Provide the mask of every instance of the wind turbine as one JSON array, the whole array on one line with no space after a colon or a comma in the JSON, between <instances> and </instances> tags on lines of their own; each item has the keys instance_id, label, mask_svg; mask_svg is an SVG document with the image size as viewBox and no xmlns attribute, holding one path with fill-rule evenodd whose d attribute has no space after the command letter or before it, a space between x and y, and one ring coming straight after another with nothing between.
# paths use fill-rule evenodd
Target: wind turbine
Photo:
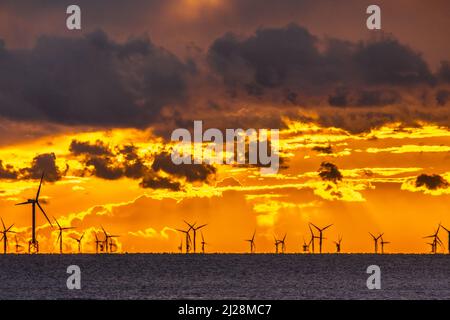
<instances>
[{"instance_id":1,"label":"wind turbine","mask_svg":"<svg viewBox=\"0 0 450 320\"><path fill-rule=\"evenodd\" d=\"M196 234L197 230L198 230L208 225L206 224L204 224L200 226L196 227L195 228L196 223L195 223L192 225L189 223L185 221L184 222L191 228L187 231L189 232L189 230L193 230L193 248L194 254L196 251Z\"/></svg>"},{"instance_id":2,"label":"wind turbine","mask_svg":"<svg viewBox=\"0 0 450 320\"><path fill-rule=\"evenodd\" d=\"M279 240L279 242L281 245L281 249L282 253L285 253L286 245L285 247L285 242L287 234L285 234L282 240Z\"/></svg>"},{"instance_id":3,"label":"wind turbine","mask_svg":"<svg viewBox=\"0 0 450 320\"><path fill-rule=\"evenodd\" d=\"M313 240L318 239L320 238L316 236L315 235L312 229L310 223L308 226L310 231L311 237L311 239L309 243L308 248L309 250L309 245L311 245L312 249L312 253L316 252L315 251L315 241Z\"/></svg>"},{"instance_id":4,"label":"wind turbine","mask_svg":"<svg viewBox=\"0 0 450 320\"><path fill-rule=\"evenodd\" d=\"M316 228L319 232L319 252L322 253L322 249L323 235L323 231L324 231L328 228L332 226L334 224L331 224L323 228L320 228L315 225L312 223L310 223L312 226Z\"/></svg>"},{"instance_id":5,"label":"wind turbine","mask_svg":"<svg viewBox=\"0 0 450 320\"><path fill-rule=\"evenodd\" d=\"M309 244L308 245L303 237L303 246L302 244L303 251L304 253L309 252L309 247L311 243L311 240Z\"/></svg>"},{"instance_id":6,"label":"wind turbine","mask_svg":"<svg viewBox=\"0 0 450 320\"><path fill-rule=\"evenodd\" d=\"M342 238L343 237L339 236L338 241L334 241L334 242L336 246L336 252L339 253L341 252L341 246Z\"/></svg>"},{"instance_id":7,"label":"wind turbine","mask_svg":"<svg viewBox=\"0 0 450 320\"><path fill-rule=\"evenodd\" d=\"M7 234L10 233L16 233L13 231L11 231L11 228L15 225L13 224L7 228L6 227L2 218L1 217L1 221L2 223L3 229L0 233L2 233L2 237L0 240L0 241L3 240L4 246L4 254L8 253L7 252L7 245L8 241Z\"/></svg>"},{"instance_id":8,"label":"wind turbine","mask_svg":"<svg viewBox=\"0 0 450 320\"><path fill-rule=\"evenodd\" d=\"M60 225L55 217L53 217L57 225L59 230L59 234L57 239L57 243L59 241L60 251L61 255L63 252L63 231L74 229L76 227L61 227L61 225Z\"/></svg>"},{"instance_id":9,"label":"wind turbine","mask_svg":"<svg viewBox=\"0 0 450 320\"><path fill-rule=\"evenodd\" d=\"M29 242L29 247L28 249L29 253L32 252L39 252L39 246L38 242L36 238L36 205L37 205L49 223L52 228L53 226L51 222L45 212L41 206L39 202L39 197L42 184L44 176L44 172L43 171L42 175L37 193L35 198L33 199L29 199L26 201L15 205L26 205L31 204L32 210L32 237L30 241Z\"/></svg>"},{"instance_id":10,"label":"wind turbine","mask_svg":"<svg viewBox=\"0 0 450 320\"><path fill-rule=\"evenodd\" d=\"M85 233L84 231L80 238L72 237L73 239L77 241L78 245L78 253L81 253L81 242L85 234Z\"/></svg>"},{"instance_id":11,"label":"wind turbine","mask_svg":"<svg viewBox=\"0 0 450 320\"><path fill-rule=\"evenodd\" d=\"M101 226L103 232L105 236L105 240L104 245L106 247L106 251L107 253L109 248L109 252L112 253L112 247L116 244L113 244L112 239L112 238L116 238L120 236L116 235L111 235L107 233L105 229Z\"/></svg>"},{"instance_id":12,"label":"wind turbine","mask_svg":"<svg viewBox=\"0 0 450 320\"><path fill-rule=\"evenodd\" d=\"M442 246L442 242L438 235L441 225L442 224L439 224L437 229L435 233L431 235L423 237L425 238L423 239L428 238L433 238L432 244L432 253L436 254L437 252L437 246L438 244Z\"/></svg>"},{"instance_id":13,"label":"wind turbine","mask_svg":"<svg viewBox=\"0 0 450 320\"><path fill-rule=\"evenodd\" d=\"M376 237L371 233L369 231L369 233L373 239L374 241L374 246L375 254L379 253L378 252L378 240L383 237L383 233L378 235L378 237Z\"/></svg>"},{"instance_id":14,"label":"wind turbine","mask_svg":"<svg viewBox=\"0 0 450 320\"><path fill-rule=\"evenodd\" d=\"M384 241L383 237L381 237L381 243L380 241L381 245L381 253L384 254L384 245L386 244L390 244L390 242Z\"/></svg>"},{"instance_id":15,"label":"wind turbine","mask_svg":"<svg viewBox=\"0 0 450 320\"><path fill-rule=\"evenodd\" d=\"M443 226L443 225L439 225L448 233L448 252L450 255L450 230Z\"/></svg>"},{"instance_id":16,"label":"wind turbine","mask_svg":"<svg viewBox=\"0 0 450 320\"><path fill-rule=\"evenodd\" d=\"M202 252L204 255L205 251L205 245L209 244L205 242L204 237L202 232L201 231L201 235L202 241L201 243L202 247Z\"/></svg>"},{"instance_id":17,"label":"wind turbine","mask_svg":"<svg viewBox=\"0 0 450 320\"><path fill-rule=\"evenodd\" d=\"M279 252L279 244L282 242L279 240L274 236L275 253L278 254Z\"/></svg>"},{"instance_id":18,"label":"wind turbine","mask_svg":"<svg viewBox=\"0 0 450 320\"><path fill-rule=\"evenodd\" d=\"M23 250L23 246L19 244L17 239L17 235L15 235L15 249L16 253L22 252Z\"/></svg>"},{"instance_id":19,"label":"wind turbine","mask_svg":"<svg viewBox=\"0 0 450 320\"><path fill-rule=\"evenodd\" d=\"M178 247L179 252L182 253L183 243L183 241L181 237L180 245Z\"/></svg>"},{"instance_id":20,"label":"wind turbine","mask_svg":"<svg viewBox=\"0 0 450 320\"><path fill-rule=\"evenodd\" d=\"M186 253L187 255L190 251L190 241L191 243L190 237L190 233L189 235L190 228L187 230L175 229L178 231L185 234L186 236L185 246L186 248Z\"/></svg>"},{"instance_id":21,"label":"wind turbine","mask_svg":"<svg viewBox=\"0 0 450 320\"><path fill-rule=\"evenodd\" d=\"M243 240L250 243L250 253L254 253L256 247L255 244L254 240L255 238L256 230L255 230L251 239Z\"/></svg>"},{"instance_id":22,"label":"wind turbine","mask_svg":"<svg viewBox=\"0 0 450 320\"><path fill-rule=\"evenodd\" d=\"M96 254L98 254L99 248L100 246L100 251L103 251L103 241L98 239L97 233L95 231L94 234L95 238L96 250Z\"/></svg>"}]
</instances>

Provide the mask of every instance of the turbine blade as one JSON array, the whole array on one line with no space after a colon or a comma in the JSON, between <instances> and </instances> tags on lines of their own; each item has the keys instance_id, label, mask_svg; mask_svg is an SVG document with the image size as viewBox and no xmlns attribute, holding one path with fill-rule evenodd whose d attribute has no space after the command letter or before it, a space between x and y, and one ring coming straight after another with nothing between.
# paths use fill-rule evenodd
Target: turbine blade
<instances>
[{"instance_id":1,"label":"turbine blade","mask_svg":"<svg viewBox=\"0 0 450 320\"><path fill-rule=\"evenodd\" d=\"M42 212L49 223L52 228L53 226L50 220L44 210L39 203L40 202L36 202L37 205L41 211Z\"/></svg>"},{"instance_id":2,"label":"turbine blade","mask_svg":"<svg viewBox=\"0 0 450 320\"><path fill-rule=\"evenodd\" d=\"M28 201L24 202L15 204L16 206L19 205L23 205L31 203Z\"/></svg>"},{"instance_id":3,"label":"turbine blade","mask_svg":"<svg viewBox=\"0 0 450 320\"><path fill-rule=\"evenodd\" d=\"M310 224L314 227L319 231L321 231L321 229L317 227L317 226L310 222Z\"/></svg>"},{"instance_id":4,"label":"turbine blade","mask_svg":"<svg viewBox=\"0 0 450 320\"><path fill-rule=\"evenodd\" d=\"M334 224L331 224L322 229L322 231L325 230L333 225Z\"/></svg>"},{"instance_id":5,"label":"turbine blade","mask_svg":"<svg viewBox=\"0 0 450 320\"><path fill-rule=\"evenodd\" d=\"M6 230L6 227L2 218L0 218L3 226L3 229Z\"/></svg>"},{"instance_id":6,"label":"turbine blade","mask_svg":"<svg viewBox=\"0 0 450 320\"><path fill-rule=\"evenodd\" d=\"M36 196L36 200L37 202L40 194L40 192L44 176L44 172L43 172L41 177L39 186Z\"/></svg>"}]
</instances>

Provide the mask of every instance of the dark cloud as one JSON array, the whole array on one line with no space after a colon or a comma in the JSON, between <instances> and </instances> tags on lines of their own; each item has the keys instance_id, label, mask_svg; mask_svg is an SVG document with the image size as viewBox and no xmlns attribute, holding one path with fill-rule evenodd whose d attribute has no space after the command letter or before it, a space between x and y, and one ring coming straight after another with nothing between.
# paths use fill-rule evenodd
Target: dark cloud
<instances>
[{"instance_id":1,"label":"dark cloud","mask_svg":"<svg viewBox=\"0 0 450 320\"><path fill-rule=\"evenodd\" d=\"M155 172L162 171L177 177L181 178L185 178L189 182L194 182L198 181L203 182L208 180L212 176L216 173L216 169L212 165L204 164L183 164L177 165L172 162L170 153L164 152L163 153L157 154L151 167Z\"/></svg>"},{"instance_id":2,"label":"dark cloud","mask_svg":"<svg viewBox=\"0 0 450 320\"><path fill-rule=\"evenodd\" d=\"M336 184L337 182L342 180L344 178L343 177L337 166L335 164L328 162L322 162L322 163L319 169L319 175L323 181L330 181Z\"/></svg>"},{"instance_id":3,"label":"dark cloud","mask_svg":"<svg viewBox=\"0 0 450 320\"><path fill-rule=\"evenodd\" d=\"M70 143L69 151L75 155L87 154L90 155L110 155L111 151L108 146L103 143L102 141L98 140L93 144L76 140L72 140L71 145Z\"/></svg>"},{"instance_id":4,"label":"dark cloud","mask_svg":"<svg viewBox=\"0 0 450 320\"><path fill-rule=\"evenodd\" d=\"M11 180L17 179L18 175L18 173L14 168L12 165L6 164L4 167L2 159L1 161L0 159L0 179L13 179Z\"/></svg>"},{"instance_id":5,"label":"dark cloud","mask_svg":"<svg viewBox=\"0 0 450 320\"><path fill-rule=\"evenodd\" d=\"M180 182L172 181L168 178L164 177L160 177L154 176L156 177L144 177L144 178L140 184L141 188L163 189L168 189L174 191L179 191L181 190L181 186Z\"/></svg>"},{"instance_id":6,"label":"dark cloud","mask_svg":"<svg viewBox=\"0 0 450 320\"><path fill-rule=\"evenodd\" d=\"M436 94L436 102L437 102L439 106L443 106L447 104L448 101L450 101L450 91L446 90L439 90Z\"/></svg>"},{"instance_id":7,"label":"dark cloud","mask_svg":"<svg viewBox=\"0 0 450 320\"><path fill-rule=\"evenodd\" d=\"M434 190L444 188L448 188L450 183L441 176L436 174L429 175L425 174L420 174L416 179L415 183L416 187L421 187L423 186L430 190Z\"/></svg>"},{"instance_id":8,"label":"dark cloud","mask_svg":"<svg viewBox=\"0 0 450 320\"><path fill-rule=\"evenodd\" d=\"M408 85L422 83L429 83L433 81L433 77L431 74L427 64L419 53L417 53L408 47L400 43L397 40L388 38L382 41L371 42L366 45L361 44L354 56L357 68L361 73L366 83L378 85L380 84L401 85Z\"/></svg>"},{"instance_id":9,"label":"dark cloud","mask_svg":"<svg viewBox=\"0 0 450 320\"><path fill-rule=\"evenodd\" d=\"M334 94L330 95L328 99L328 103L332 106L337 107L348 107L352 106L355 107L359 106L366 107L376 107L390 105L397 103L401 101L401 97L399 93L393 90L359 90L352 92L351 90L342 88L337 88Z\"/></svg>"},{"instance_id":10,"label":"dark cloud","mask_svg":"<svg viewBox=\"0 0 450 320\"><path fill-rule=\"evenodd\" d=\"M254 35L246 38L241 38L236 35L229 33L216 40L208 50L208 60L212 68L222 77L225 84L234 90L240 85L250 95L262 96L265 90L282 86L300 90L309 89L310 93L317 92L317 89L328 89L336 83L346 83L350 85L386 85L403 86L431 83L434 79L421 55L394 39L386 37L377 41L356 44L336 39L321 41L306 29L293 23L283 28L262 28L257 30ZM390 97L383 97L379 91L361 91L358 104L367 105L371 104L378 105L389 103L397 99ZM344 97L334 99L336 105L347 104ZM319 49L319 44L326 47L322 53ZM289 91L290 98L295 97L295 92Z\"/></svg>"},{"instance_id":11,"label":"dark cloud","mask_svg":"<svg viewBox=\"0 0 450 320\"><path fill-rule=\"evenodd\" d=\"M39 38L35 46L28 50L16 51L3 49L0 58L0 116L21 121L47 121L71 125L122 126L144 127L154 122L160 111L164 106L181 102L185 92L185 77L188 72L188 67L176 57L164 49L157 47L147 38L135 38L123 43L113 42L103 31L98 31L76 38L44 36Z\"/></svg>"},{"instance_id":12,"label":"dark cloud","mask_svg":"<svg viewBox=\"0 0 450 320\"><path fill-rule=\"evenodd\" d=\"M330 145L326 146L316 146L311 149L314 151L316 151L320 153L328 154L332 154L334 152L332 146Z\"/></svg>"},{"instance_id":13,"label":"dark cloud","mask_svg":"<svg viewBox=\"0 0 450 320\"><path fill-rule=\"evenodd\" d=\"M56 164L56 157L54 153L47 153L41 154L33 158L31 165L29 168L20 169L20 175L22 179L41 179L42 173L46 173L44 177L46 181L53 182L59 180L65 174L58 167ZM66 166L66 171L68 168Z\"/></svg>"},{"instance_id":14,"label":"dark cloud","mask_svg":"<svg viewBox=\"0 0 450 320\"><path fill-rule=\"evenodd\" d=\"M100 178L111 180L115 180L124 177L124 172L123 168L118 165L117 166L111 157L105 157L93 156L87 158L85 162L86 167L89 169L91 174Z\"/></svg>"},{"instance_id":15,"label":"dark cloud","mask_svg":"<svg viewBox=\"0 0 450 320\"><path fill-rule=\"evenodd\" d=\"M450 62L448 61L443 61L438 72L438 76L441 81L448 83L450 83Z\"/></svg>"}]
</instances>

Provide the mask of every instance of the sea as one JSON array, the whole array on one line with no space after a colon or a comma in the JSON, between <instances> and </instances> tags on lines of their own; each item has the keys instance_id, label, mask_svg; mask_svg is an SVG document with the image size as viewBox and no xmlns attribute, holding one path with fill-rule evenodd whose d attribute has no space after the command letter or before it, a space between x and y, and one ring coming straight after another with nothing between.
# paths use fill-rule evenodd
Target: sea
<instances>
[{"instance_id":1,"label":"sea","mask_svg":"<svg viewBox=\"0 0 450 320\"><path fill-rule=\"evenodd\" d=\"M50 254L28 255L0 254L0 300L21 299L190 299L194 300L209 299L268 299L273 300L334 299L450 299L450 255L362 254L160 254L88 254L62 255ZM369 289L366 282L375 283L373 271L369 266L379 270L379 289ZM68 289L68 282L74 284L74 277L79 280L80 289ZM69 266L77 266L75 274Z\"/></svg>"}]
</instances>

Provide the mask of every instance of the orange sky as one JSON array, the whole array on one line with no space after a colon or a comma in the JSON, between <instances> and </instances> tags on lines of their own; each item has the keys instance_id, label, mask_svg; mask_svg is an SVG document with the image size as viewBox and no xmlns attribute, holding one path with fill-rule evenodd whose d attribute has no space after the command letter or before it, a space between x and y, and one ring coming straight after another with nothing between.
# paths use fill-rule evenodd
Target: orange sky
<instances>
[{"instance_id":1,"label":"orange sky","mask_svg":"<svg viewBox=\"0 0 450 320\"><path fill-rule=\"evenodd\" d=\"M245 252L249 249L244 241L256 229L257 252L273 252L273 236L281 237L287 232L287 252L300 252L303 238L309 239L308 221L320 226L334 223L326 234L325 252L334 252L333 241L343 235L343 252L368 252L372 250L372 243L368 233L385 232L385 241L390 241L388 252L427 252L429 248L422 237L432 233L439 222L449 225L448 210L450 188L431 190L415 187L415 179L420 173L439 174L450 181L449 159L450 155L450 130L426 124L421 128L406 128L394 125L384 127L366 134L353 135L338 129L324 129L315 125L288 121L288 129L281 132L281 152L286 158L288 167L271 176L261 176L258 168L249 168L221 165L210 184L186 184L186 191L177 191L142 189L136 180L125 178L110 181L93 177L76 177L75 173L80 165L75 157L68 152L72 139L94 143L99 138L111 147L132 143L144 154L166 147L148 132L118 129L108 132L79 133L74 135L50 136L22 144L5 147L0 150L3 163L20 167L28 162L38 153L55 152L58 167L64 168L66 163L71 167L62 179L54 183L44 183L41 196L45 201L44 207L49 216L55 216L62 225L77 227L68 236L86 233L83 251L93 252L93 231L103 225L109 232L120 235L120 250L128 252L176 252L182 236L174 230L184 227L183 220L209 224L203 231L209 252ZM33 196L38 181L5 181L1 183L0 210L6 223L15 223L15 230L21 232L19 238L25 241L29 235L30 209L26 207L15 207L14 203ZM322 161L336 163L345 178L330 190L326 188L329 183L320 180L317 171ZM42 252L56 252L56 233L51 231L43 216L38 214L38 236ZM76 252L76 241L69 239L65 241L65 252ZM314 146L332 146L333 153L325 154L312 150Z\"/></svg>"}]
</instances>

